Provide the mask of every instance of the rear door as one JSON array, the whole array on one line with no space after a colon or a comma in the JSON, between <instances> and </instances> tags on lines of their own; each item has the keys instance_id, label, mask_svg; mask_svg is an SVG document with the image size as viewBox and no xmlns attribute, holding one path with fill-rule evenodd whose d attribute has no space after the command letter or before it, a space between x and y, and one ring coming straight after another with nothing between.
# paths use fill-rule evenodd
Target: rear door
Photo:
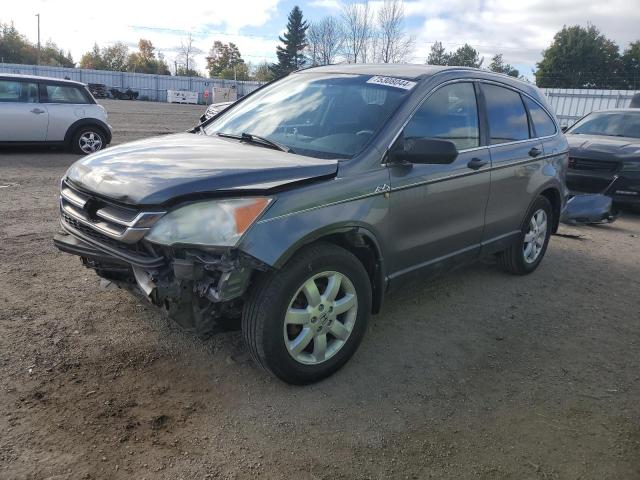
<instances>
[{"instance_id":1,"label":"rear door","mask_svg":"<svg viewBox=\"0 0 640 480\"><path fill-rule=\"evenodd\" d=\"M71 84L53 84L43 84L43 93L49 114L49 125L47 136L47 141L63 141L69 128L74 122L87 116L87 107L93 104L87 93L82 87Z\"/></svg>"},{"instance_id":2,"label":"rear door","mask_svg":"<svg viewBox=\"0 0 640 480\"><path fill-rule=\"evenodd\" d=\"M531 191L532 179L542 167L538 159L544 157L543 144L530 130L527 112L521 95L517 90L501 85L489 83L480 83L482 91L487 119L492 165L491 192L487 206L485 231L483 243L492 243L518 233L523 219L536 192Z\"/></svg>"},{"instance_id":3,"label":"rear door","mask_svg":"<svg viewBox=\"0 0 640 480\"><path fill-rule=\"evenodd\" d=\"M403 130L405 140L415 138L433 138L449 140L456 144L459 154L454 162L446 165L426 164L389 165L391 187L390 198L391 220L388 244L393 252L387 256L391 278L398 277L410 272L445 269L454 263L472 258L479 252L490 185L490 155L487 147L481 146L480 126L476 90L473 81L463 81L443 85L431 94L418 109Z\"/></svg>"},{"instance_id":4,"label":"rear door","mask_svg":"<svg viewBox=\"0 0 640 480\"><path fill-rule=\"evenodd\" d=\"M37 83L31 81L0 79L0 142L30 142L45 141L48 122L48 113L46 107L40 104Z\"/></svg>"}]
</instances>

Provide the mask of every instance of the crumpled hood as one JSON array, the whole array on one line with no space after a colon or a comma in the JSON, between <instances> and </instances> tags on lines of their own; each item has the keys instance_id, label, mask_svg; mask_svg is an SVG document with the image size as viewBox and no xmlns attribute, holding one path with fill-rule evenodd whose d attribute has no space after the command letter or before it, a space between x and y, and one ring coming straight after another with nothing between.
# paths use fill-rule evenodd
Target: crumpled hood
<instances>
[{"instance_id":1,"label":"crumpled hood","mask_svg":"<svg viewBox=\"0 0 640 480\"><path fill-rule=\"evenodd\" d=\"M123 203L138 205L161 205L181 196L233 190L265 190L296 181L334 175L337 171L337 160L316 159L243 143L236 140L189 133L181 133L146 139L112 147L80 159L68 169L67 178L81 188Z\"/></svg>"},{"instance_id":2,"label":"crumpled hood","mask_svg":"<svg viewBox=\"0 0 640 480\"><path fill-rule=\"evenodd\" d=\"M566 137L570 147L570 156L582 158L588 158L606 160L616 160L635 159L640 158L640 139L621 137L575 134L567 134Z\"/></svg>"}]
</instances>

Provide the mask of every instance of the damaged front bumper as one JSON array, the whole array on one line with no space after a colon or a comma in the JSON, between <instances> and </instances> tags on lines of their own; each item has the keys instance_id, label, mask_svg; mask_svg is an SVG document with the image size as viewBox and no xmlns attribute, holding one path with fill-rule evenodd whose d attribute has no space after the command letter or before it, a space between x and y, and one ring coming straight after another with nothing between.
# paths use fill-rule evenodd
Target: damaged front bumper
<instances>
[{"instance_id":1,"label":"damaged front bumper","mask_svg":"<svg viewBox=\"0 0 640 480\"><path fill-rule=\"evenodd\" d=\"M227 250L217 253L188 249L168 249L160 254L154 255L146 251L134 251L119 245L112 245L101 242L81 232L70 231L69 226L63 224L63 231L54 237L54 245L63 252L79 256L85 266L94 270L101 277L111 281L121 287L142 295L155 305L166 311L171 318L186 330L203 335L215 329L216 323L222 317L239 315L243 296L246 291L252 275L257 270L267 270L268 266L237 250Z\"/></svg>"}]
</instances>

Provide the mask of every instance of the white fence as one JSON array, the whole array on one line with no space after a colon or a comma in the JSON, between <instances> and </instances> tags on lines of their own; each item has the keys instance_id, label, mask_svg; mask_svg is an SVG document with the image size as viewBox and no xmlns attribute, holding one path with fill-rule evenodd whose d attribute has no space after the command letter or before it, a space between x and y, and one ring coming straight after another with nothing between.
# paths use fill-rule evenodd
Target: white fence
<instances>
[{"instance_id":1,"label":"white fence","mask_svg":"<svg viewBox=\"0 0 640 480\"><path fill-rule=\"evenodd\" d=\"M556 115L561 126L569 126L585 115L595 110L629 107L633 95L640 92L640 91L624 90L573 89L547 88L541 88L546 96Z\"/></svg>"},{"instance_id":2,"label":"white fence","mask_svg":"<svg viewBox=\"0 0 640 480\"><path fill-rule=\"evenodd\" d=\"M238 97L244 96L260 86L262 82L225 80L219 79L195 77L181 77L175 76L94 70L44 66L0 63L0 73L10 73L69 79L79 81L83 83L95 83L107 85L107 89L116 88L123 91L129 88L140 93L138 99L163 102L167 100L167 90L180 90L198 92L198 103L204 103L204 93L205 89L210 91L209 101L211 101L212 87L236 87Z\"/></svg>"}]
</instances>

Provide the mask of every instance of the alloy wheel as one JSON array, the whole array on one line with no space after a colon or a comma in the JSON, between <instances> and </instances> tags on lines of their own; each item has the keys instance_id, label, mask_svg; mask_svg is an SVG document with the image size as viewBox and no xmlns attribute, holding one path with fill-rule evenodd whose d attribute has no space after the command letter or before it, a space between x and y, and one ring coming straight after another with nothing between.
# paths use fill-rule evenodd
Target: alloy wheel
<instances>
[{"instance_id":1,"label":"alloy wheel","mask_svg":"<svg viewBox=\"0 0 640 480\"><path fill-rule=\"evenodd\" d=\"M90 154L99 151L102 147L103 142L101 136L96 133L91 131L87 131L80 136L78 141L80 149L85 153Z\"/></svg>"},{"instance_id":2,"label":"alloy wheel","mask_svg":"<svg viewBox=\"0 0 640 480\"><path fill-rule=\"evenodd\" d=\"M548 218L544 209L538 209L532 216L529 223L527 232L524 237L523 250L524 260L530 264L535 262L538 258L542 250L546 238L548 222Z\"/></svg>"},{"instance_id":3,"label":"alloy wheel","mask_svg":"<svg viewBox=\"0 0 640 480\"><path fill-rule=\"evenodd\" d=\"M344 346L353 330L357 316L358 300L354 285L346 275L335 271L327 271L312 276L303 283L293 297L286 312L284 324L284 341L289 354L301 364L316 365L324 362L331 358Z\"/></svg>"}]
</instances>

